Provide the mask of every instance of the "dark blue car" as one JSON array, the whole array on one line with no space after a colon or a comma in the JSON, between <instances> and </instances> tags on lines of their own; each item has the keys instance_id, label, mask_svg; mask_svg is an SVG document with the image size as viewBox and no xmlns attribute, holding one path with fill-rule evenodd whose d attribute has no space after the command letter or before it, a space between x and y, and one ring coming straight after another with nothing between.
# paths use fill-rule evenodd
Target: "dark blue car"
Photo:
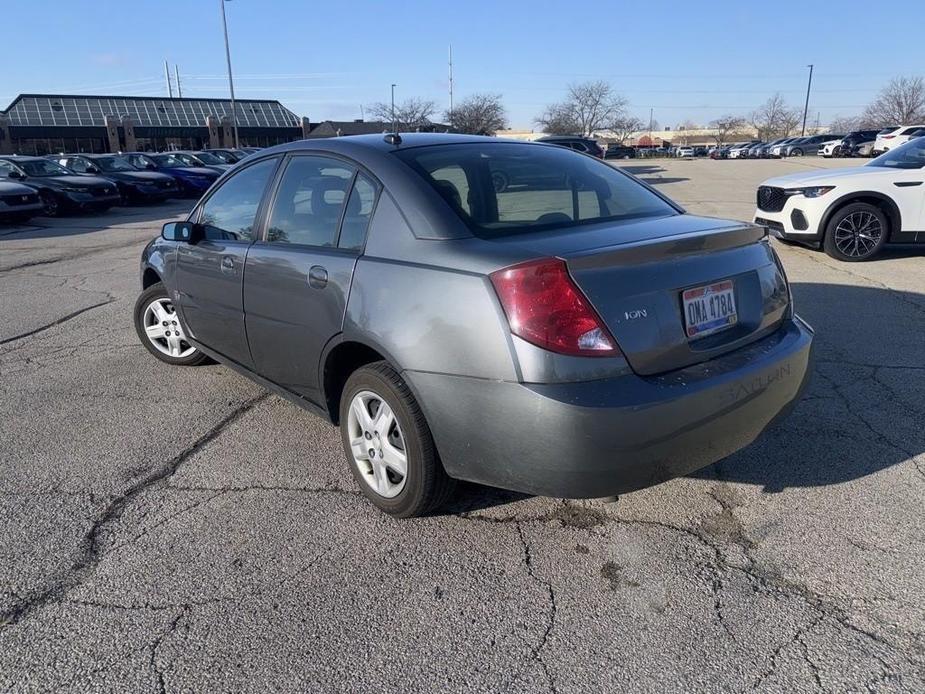
<instances>
[{"instance_id":1,"label":"dark blue car","mask_svg":"<svg viewBox=\"0 0 925 694\"><path fill-rule=\"evenodd\" d=\"M219 173L213 169L188 165L172 154L148 154L140 152L130 152L123 155L134 166L139 169L157 171L173 176L177 180L182 195L199 198L212 184L219 177Z\"/></svg>"}]
</instances>

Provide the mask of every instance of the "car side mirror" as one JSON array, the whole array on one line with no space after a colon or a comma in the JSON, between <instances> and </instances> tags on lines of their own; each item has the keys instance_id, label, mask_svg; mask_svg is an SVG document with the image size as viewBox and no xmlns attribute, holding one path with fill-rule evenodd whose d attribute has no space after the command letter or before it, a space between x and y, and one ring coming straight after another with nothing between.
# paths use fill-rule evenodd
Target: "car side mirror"
<instances>
[{"instance_id":1,"label":"car side mirror","mask_svg":"<svg viewBox=\"0 0 925 694\"><path fill-rule=\"evenodd\" d=\"M190 222L170 222L163 225L161 233L162 238L169 241L183 242L193 244L197 243L201 238L201 226Z\"/></svg>"},{"instance_id":2,"label":"car side mirror","mask_svg":"<svg viewBox=\"0 0 925 694\"><path fill-rule=\"evenodd\" d=\"M20 172L15 170L11 170L8 174L8 178L13 179L21 180L26 178L25 175Z\"/></svg>"}]
</instances>

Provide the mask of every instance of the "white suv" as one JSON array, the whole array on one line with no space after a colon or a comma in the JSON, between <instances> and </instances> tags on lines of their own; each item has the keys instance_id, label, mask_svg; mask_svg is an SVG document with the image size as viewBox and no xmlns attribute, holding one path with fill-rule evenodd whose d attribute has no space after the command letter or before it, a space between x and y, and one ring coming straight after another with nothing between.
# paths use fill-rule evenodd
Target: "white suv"
<instances>
[{"instance_id":1,"label":"white suv","mask_svg":"<svg viewBox=\"0 0 925 694\"><path fill-rule=\"evenodd\" d=\"M785 240L823 247L830 256L847 262L871 259L888 242L925 243L925 137L920 137L888 152L860 167L796 173L767 180L758 189L755 222L766 226L772 235Z\"/></svg>"},{"instance_id":2,"label":"white suv","mask_svg":"<svg viewBox=\"0 0 925 694\"><path fill-rule=\"evenodd\" d=\"M923 133L918 131L925 131L925 125L904 125L889 131L882 131L877 135L872 154L877 155L895 148L907 142L915 135L920 135Z\"/></svg>"}]
</instances>

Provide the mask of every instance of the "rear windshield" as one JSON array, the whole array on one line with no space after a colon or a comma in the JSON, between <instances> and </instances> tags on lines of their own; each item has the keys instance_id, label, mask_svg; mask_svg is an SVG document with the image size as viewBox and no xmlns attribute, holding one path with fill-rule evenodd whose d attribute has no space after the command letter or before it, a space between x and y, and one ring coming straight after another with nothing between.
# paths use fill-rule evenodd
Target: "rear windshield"
<instances>
[{"instance_id":1,"label":"rear windshield","mask_svg":"<svg viewBox=\"0 0 925 694\"><path fill-rule=\"evenodd\" d=\"M422 176L449 204L477 237L490 238L551 228L560 228L607 221L673 215L678 213L674 207L641 184L607 164L560 147L532 144L468 143L414 148L396 151L396 155Z\"/></svg>"}]
</instances>

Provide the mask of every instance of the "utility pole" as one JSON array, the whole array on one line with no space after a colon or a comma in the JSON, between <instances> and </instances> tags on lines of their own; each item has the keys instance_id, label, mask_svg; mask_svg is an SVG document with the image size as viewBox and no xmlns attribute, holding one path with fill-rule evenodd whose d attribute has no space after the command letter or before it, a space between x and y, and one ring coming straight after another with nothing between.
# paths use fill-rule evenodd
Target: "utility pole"
<instances>
[{"instance_id":1,"label":"utility pole","mask_svg":"<svg viewBox=\"0 0 925 694\"><path fill-rule=\"evenodd\" d=\"M226 0L219 0L220 4L224 34L229 83L231 112L234 137L234 146L237 150L239 146L238 127L236 113L236 108L233 84L232 68L225 10L225 4Z\"/></svg>"},{"instance_id":2,"label":"utility pole","mask_svg":"<svg viewBox=\"0 0 925 694\"><path fill-rule=\"evenodd\" d=\"M453 69L452 46L450 43L449 48L448 73L449 77L448 81L449 93L449 112L453 111L454 104L453 99L453 90L454 86L453 81Z\"/></svg>"},{"instance_id":3,"label":"utility pole","mask_svg":"<svg viewBox=\"0 0 925 694\"><path fill-rule=\"evenodd\" d=\"M395 107L395 88L397 85L393 83L391 86L391 108L392 130L393 132L397 132L396 126Z\"/></svg>"},{"instance_id":4,"label":"utility pole","mask_svg":"<svg viewBox=\"0 0 925 694\"><path fill-rule=\"evenodd\" d=\"M164 62L165 76L167 87L168 94L169 98L173 98L173 92L170 77L168 62L165 60Z\"/></svg>"},{"instance_id":5,"label":"utility pole","mask_svg":"<svg viewBox=\"0 0 925 694\"><path fill-rule=\"evenodd\" d=\"M175 78L177 93L178 98L182 98L182 92L178 67L175 63Z\"/></svg>"},{"instance_id":6,"label":"utility pole","mask_svg":"<svg viewBox=\"0 0 925 694\"><path fill-rule=\"evenodd\" d=\"M653 121L654 108L650 108L649 132L650 149L654 144L652 136L653 132L653 127L654 119Z\"/></svg>"},{"instance_id":7,"label":"utility pole","mask_svg":"<svg viewBox=\"0 0 925 694\"><path fill-rule=\"evenodd\" d=\"M804 109L803 122L801 136L805 136L806 125L812 80L813 70L814 66L811 64L807 66L809 69L809 74L805 104Z\"/></svg>"}]
</instances>

